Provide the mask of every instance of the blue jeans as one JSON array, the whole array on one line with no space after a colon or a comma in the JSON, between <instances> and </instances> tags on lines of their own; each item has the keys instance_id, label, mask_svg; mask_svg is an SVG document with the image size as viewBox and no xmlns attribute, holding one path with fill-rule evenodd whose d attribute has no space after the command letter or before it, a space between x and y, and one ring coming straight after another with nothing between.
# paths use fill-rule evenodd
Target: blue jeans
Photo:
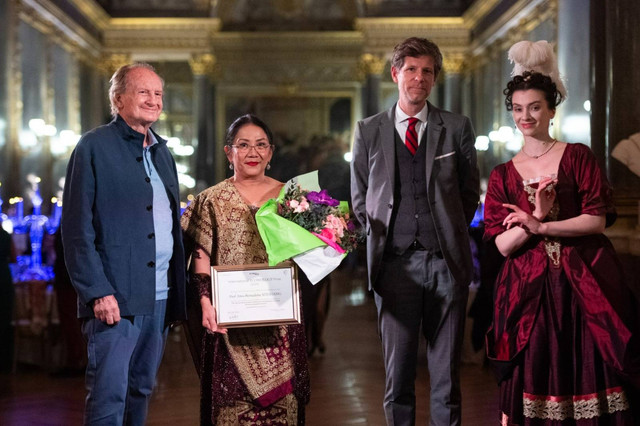
<instances>
[{"instance_id":1,"label":"blue jeans","mask_svg":"<svg viewBox=\"0 0 640 426\"><path fill-rule=\"evenodd\" d=\"M150 397L155 383L155 379L164 350L168 329L164 325L166 306L166 300L156 301L154 314L124 317L116 325L109 325L94 318L85 320L82 326L83 333L87 341L88 361L85 380L88 393L85 404L84 425L145 425Z\"/></svg>"}]
</instances>

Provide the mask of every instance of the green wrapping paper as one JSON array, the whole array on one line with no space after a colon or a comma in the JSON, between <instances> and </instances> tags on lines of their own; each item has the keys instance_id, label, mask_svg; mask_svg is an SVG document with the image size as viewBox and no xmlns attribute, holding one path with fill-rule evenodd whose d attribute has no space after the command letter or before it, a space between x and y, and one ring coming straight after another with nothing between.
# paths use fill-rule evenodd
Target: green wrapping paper
<instances>
[{"instance_id":1,"label":"green wrapping paper","mask_svg":"<svg viewBox=\"0 0 640 426\"><path fill-rule=\"evenodd\" d=\"M260 208L256 214L256 220L261 237L265 245L269 260L269 265L274 266L283 261L292 258L297 255L315 248L327 245L308 231L296 224L278 215L277 210L277 200L270 199ZM279 199L281 199L284 192L281 192Z\"/></svg>"},{"instance_id":2,"label":"green wrapping paper","mask_svg":"<svg viewBox=\"0 0 640 426\"><path fill-rule=\"evenodd\" d=\"M320 191L318 180L318 172L314 171L291 179L282 188L277 199L272 199L266 202L256 213L256 222L261 237L265 245L268 256L269 265L274 266L283 261L290 259L294 260L307 276L311 283L315 284L335 269L346 255L345 253L340 253L307 230L297 224L282 217L278 213L278 203L283 201L288 189L295 184L309 191ZM348 209L348 204L345 202L339 206L341 210Z\"/></svg>"}]
</instances>

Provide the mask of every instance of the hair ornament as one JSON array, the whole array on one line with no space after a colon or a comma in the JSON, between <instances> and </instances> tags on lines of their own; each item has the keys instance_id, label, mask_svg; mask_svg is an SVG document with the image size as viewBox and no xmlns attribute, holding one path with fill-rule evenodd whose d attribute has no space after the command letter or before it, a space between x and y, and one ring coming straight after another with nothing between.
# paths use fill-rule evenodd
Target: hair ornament
<instances>
[{"instance_id":1,"label":"hair ornament","mask_svg":"<svg viewBox=\"0 0 640 426\"><path fill-rule=\"evenodd\" d=\"M563 101L567 96L567 92L560 75L555 54L551 45L545 40L541 40L536 42L528 41L521 41L513 45L508 52L508 59L514 64L514 68L510 76L521 75L526 71L534 71L549 76L554 83Z\"/></svg>"}]
</instances>

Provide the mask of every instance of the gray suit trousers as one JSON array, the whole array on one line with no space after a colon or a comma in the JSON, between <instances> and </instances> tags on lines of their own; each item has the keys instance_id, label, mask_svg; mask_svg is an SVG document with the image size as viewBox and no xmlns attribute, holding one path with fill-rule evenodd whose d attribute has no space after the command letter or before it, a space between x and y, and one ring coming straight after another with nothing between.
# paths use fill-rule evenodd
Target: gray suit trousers
<instances>
[{"instance_id":1,"label":"gray suit trousers","mask_svg":"<svg viewBox=\"0 0 640 426\"><path fill-rule=\"evenodd\" d=\"M402 255L384 254L380 274L374 288L386 375L386 387L384 399L384 408L387 425L415 425L415 384L418 348L421 328L427 343L427 359L430 378L430 424L434 426L459 425L461 421L461 397L459 372L468 288L455 283L445 261L440 254L422 250L408 250Z\"/></svg>"}]
</instances>

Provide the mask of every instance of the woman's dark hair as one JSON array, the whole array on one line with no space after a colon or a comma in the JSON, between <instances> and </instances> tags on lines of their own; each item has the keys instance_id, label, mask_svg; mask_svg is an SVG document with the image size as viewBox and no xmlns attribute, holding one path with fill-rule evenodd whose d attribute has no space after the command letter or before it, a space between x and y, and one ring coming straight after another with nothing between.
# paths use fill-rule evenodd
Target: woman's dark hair
<instances>
[{"instance_id":1,"label":"woman's dark hair","mask_svg":"<svg viewBox=\"0 0 640 426\"><path fill-rule=\"evenodd\" d=\"M273 145L273 136L271 131L267 125L262 120L255 116L251 114L245 114L245 115L238 117L228 128L226 133L225 144L231 146L239 130L244 126L248 124L252 124L258 126L264 131L268 138L269 144Z\"/></svg>"},{"instance_id":2,"label":"woman's dark hair","mask_svg":"<svg viewBox=\"0 0 640 426\"><path fill-rule=\"evenodd\" d=\"M505 101L506 109L511 112L513 109L512 99L514 92L532 89L542 91L544 94L549 109L555 110L562 100L562 96L557 89L556 85L549 76L536 72L530 71L526 71L521 75L516 75L508 82L506 87L502 93L506 96Z\"/></svg>"}]
</instances>

